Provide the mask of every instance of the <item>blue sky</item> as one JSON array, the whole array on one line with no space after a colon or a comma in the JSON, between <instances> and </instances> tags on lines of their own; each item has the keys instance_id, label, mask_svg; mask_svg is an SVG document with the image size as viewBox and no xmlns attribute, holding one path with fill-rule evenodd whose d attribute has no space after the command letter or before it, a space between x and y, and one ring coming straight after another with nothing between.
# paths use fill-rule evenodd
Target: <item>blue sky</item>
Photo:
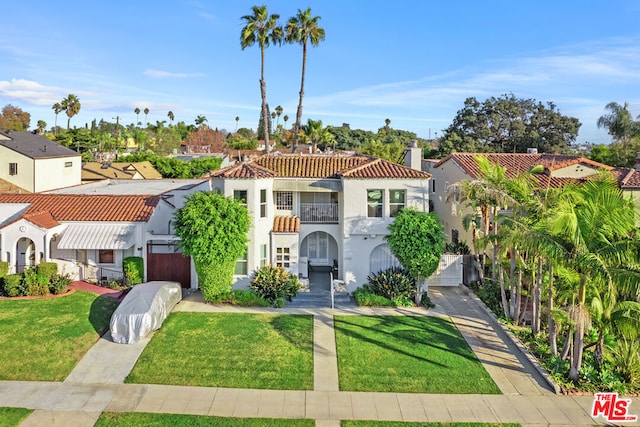
<instances>
[{"instance_id":1,"label":"blue sky","mask_svg":"<svg viewBox=\"0 0 640 427\"><path fill-rule=\"evenodd\" d=\"M474 96L479 100L507 93L556 104L561 112L583 122L577 142L608 143L611 137L595 125L608 102L628 103L633 116L640 114L640 0L546 1L430 1L424 0L310 1L299 3L283 0L274 0L264 4L284 22L300 8L311 7L326 32L326 41L308 51L303 120L320 118L326 126L349 123L351 127L376 131L388 117L393 128L412 131L424 138L442 135L467 97ZM36 0L4 3L0 39L0 107L10 103L32 113L32 129L40 118L52 126L56 117L50 107L71 92L78 96L83 107L70 123L80 127L94 119L113 121L117 115L124 124L135 122L134 107L149 108L148 122L167 120L167 111L173 111L177 120L192 123L197 115L206 115L210 126L235 130L235 116L240 116L239 126L256 129L260 105L259 76L260 56L258 46L240 50L241 16L250 13L252 1L63 1ZM267 100L272 110L279 104L294 122L300 83L302 48L296 44L266 49ZM58 124L65 127L67 116L59 115Z\"/></svg>"}]
</instances>

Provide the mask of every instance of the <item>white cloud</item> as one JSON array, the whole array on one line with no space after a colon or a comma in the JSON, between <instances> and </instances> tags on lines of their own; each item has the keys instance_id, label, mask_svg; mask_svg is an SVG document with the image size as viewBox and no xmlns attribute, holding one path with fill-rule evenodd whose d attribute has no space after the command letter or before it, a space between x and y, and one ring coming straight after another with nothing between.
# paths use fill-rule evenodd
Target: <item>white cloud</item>
<instances>
[{"instance_id":1,"label":"white cloud","mask_svg":"<svg viewBox=\"0 0 640 427\"><path fill-rule=\"evenodd\" d=\"M203 77L206 76L202 73L175 73L166 71L150 69L144 71L145 75L155 78L186 78Z\"/></svg>"},{"instance_id":2,"label":"white cloud","mask_svg":"<svg viewBox=\"0 0 640 427\"><path fill-rule=\"evenodd\" d=\"M18 101L33 105L50 105L61 100L66 94L63 88L51 86L45 86L37 82L23 79L12 79L9 81L0 81L0 97Z\"/></svg>"}]
</instances>

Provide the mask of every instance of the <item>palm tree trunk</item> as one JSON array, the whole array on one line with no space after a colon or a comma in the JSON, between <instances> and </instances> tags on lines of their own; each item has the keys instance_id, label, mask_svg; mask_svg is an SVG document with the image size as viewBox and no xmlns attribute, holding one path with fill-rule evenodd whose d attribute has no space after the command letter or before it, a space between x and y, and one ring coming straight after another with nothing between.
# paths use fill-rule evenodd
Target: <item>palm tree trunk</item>
<instances>
[{"instance_id":1,"label":"palm tree trunk","mask_svg":"<svg viewBox=\"0 0 640 427\"><path fill-rule=\"evenodd\" d=\"M567 358L572 349L572 332L570 328L569 328L565 336L565 340L560 356L563 360Z\"/></svg>"},{"instance_id":2,"label":"palm tree trunk","mask_svg":"<svg viewBox=\"0 0 640 427\"><path fill-rule=\"evenodd\" d=\"M598 370L600 371L602 370L603 360L604 338L604 332L603 328L599 328L598 339L597 337L596 346L594 352L594 358L596 361Z\"/></svg>"},{"instance_id":3,"label":"palm tree trunk","mask_svg":"<svg viewBox=\"0 0 640 427\"><path fill-rule=\"evenodd\" d=\"M269 119L266 104L267 95L266 92L266 83L264 79L264 46L261 46L261 75L260 84L262 104L263 131L264 135L265 147L265 152L269 153L270 148L269 143L269 125L268 127Z\"/></svg>"},{"instance_id":4,"label":"palm tree trunk","mask_svg":"<svg viewBox=\"0 0 640 427\"><path fill-rule=\"evenodd\" d=\"M492 279L494 282L496 278L496 274L497 258L498 258L497 251L497 245L494 240L493 246L492 263ZM492 235L495 237L498 231L498 224L495 220L496 216L496 210L494 210L493 215L494 227L493 225Z\"/></svg>"},{"instance_id":5,"label":"palm tree trunk","mask_svg":"<svg viewBox=\"0 0 640 427\"><path fill-rule=\"evenodd\" d=\"M538 257L537 262L537 275L533 294L532 315L532 333L537 335L540 331L540 323L541 301L542 272L542 257Z\"/></svg>"},{"instance_id":6,"label":"palm tree trunk","mask_svg":"<svg viewBox=\"0 0 640 427\"><path fill-rule=\"evenodd\" d=\"M516 299L515 304L514 317L513 317L517 324L519 324L519 320L521 315L522 306L521 308L522 286L522 270L518 266L517 270L516 287ZM517 250L515 254L518 254Z\"/></svg>"},{"instance_id":7,"label":"palm tree trunk","mask_svg":"<svg viewBox=\"0 0 640 427\"><path fill-rule=\"evenodd\" d=\"M304 85L306 64L307 47L306 40L303 44L303 55L302 68L301 85L299 95L299 103L297 109L296 118L296 122L294 126L294 137L292 145L292 153L295 153L298 143L299 132L301 125L302 112L303 108Z\"/></svg>"},{"instance_id":8,"label":"palm tree trunk","mask_svg":"<svg viewBox=\"0 0 640 427\"><path fill-rule=\"evenodd\" d=\"M517 286L516 281L516 250L513 245L510 249L510 319L517 319L517 316L515 316L516 304L516 290Z\"/></svg>"},{"instance_id":9,"label":"palm tree trunk","mask_svg":"<svg viewBox=\"0 0 640 427\"><path fill-rule=\"evenodd\" d=\"M504 313L507 318L509 318L510 314L510 312L506 296L506 293L504 283L504 274L502 265L501 262L498 268L498 278L500 285L500 289L502 305Z\"/></svg>"},{"instance_id":10,"label":"palm tree trunk","mask_svg":"<svg viewBox=\"0 0 640 427\"><path fill-rule=\"evenodd\" d=\"M552 356L557 356L558 353L557 348L557 330L554 319L552 315L553 307L553 267L549 261L548 266L549 275L548 296L547 308L548 310L548 323L549 337L550 349Z\"/></svg>"},{"instance_id":11,"label":"palm tree trunk","mask_svg":"<svg viewBox=\"0 0 640 427\"><path fill-rule=\"evenodd\" d=\"M576 383L579 379L579 373L581 366L583 354L584 346L585 320L583 319L584 313L586 309L585 305L586 293L586 277L581 273L580 280L580 285L578 295L578 317L576 320L576 324L574 336L574 342L569 375L569 379Z\"/></svg>"}]
</instances>

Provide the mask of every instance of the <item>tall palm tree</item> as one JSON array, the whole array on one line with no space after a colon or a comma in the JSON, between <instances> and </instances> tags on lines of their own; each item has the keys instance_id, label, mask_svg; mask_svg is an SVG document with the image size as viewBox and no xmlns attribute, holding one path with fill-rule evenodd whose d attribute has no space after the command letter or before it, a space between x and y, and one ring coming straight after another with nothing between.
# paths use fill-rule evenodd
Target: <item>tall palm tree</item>
<instances>
[{"instance_id":1,"label":"tall palm tree","mask_svg":"<svg viewBox=\"0 0 640 427\"><path fill-rule=\"evenodd\" d=\"M173 112L171 111L169 111L167 115L170 120L171 124L172 124L175 117Z\"/></svg>"},{"instance_id":2,"label":"tall palm tree","mask_svg":"<svg viewBox=\"0 0 640 427\"><path fill-rule=\"evenodd\" d=\"M597 122L598 128L606 128L611 136L616 140L622 142L625 151L629 139L640 131L640 127L633 119L628 109L628 103L626 102L622 105L615 102L612 102L604 106L608 113L600 117Z\"/></svg>"},{"instance_id":3,"label":"tall palm tree","mask_svg":"<svg viewBox=\"0 0 640 427\"><path fill-rule=\"evenodd\" d=\"M195 123L197 127L203 126L202 125L206 122L208 122L206 116L202 115L198 115L195 120Z\"/></svg>"},{"instance_id":4,"label":"tall palm tree","mask_svg":"<svg viewBox=\"0 0 640 427\"><path fill-rule=\"evenodd\" d=\"M150 111L149 108L145 108L143 112L144 112L145 116L145 126L147 126L147 117Z\"/></svg>"},{"instance_id":5,"label":"tall palm tree","mask_svg":"<svg viewBox=\"0 0 640 427\"><path fill-rule=\"evenodd\" d=\"M66 98L62 100L61 105L62 109L68 117L67 130L69 130L70 126L70 122L71 118L78 114L81 108L80 102L77 96L73 94L69 94Z\"/></svg>"},{"instance_id":6,"label":"tall palm tree","mask_svg":"<svg viewBox=\"0 0 640 427\"><path fill-rule=\"evenodd\" d=\"M235 117L236 125L236 133L238 129L239 120L240 120L239 116L237 116Z\"/></svg>"},{"instance_id":7,"label":"tall palm tree","mask_svg":"<svg viewBox=\"0 0 640 427\"><path fill-rule=\"evenodd\" d=\"M318 25L321 16L311 16L311 8L304 10L298 9L297 15L289 19L286 28L286 35L285 40L290 43L296 43L302 45L303 51L301 81L299 96L299 102L296 115L296 121L294 125L294 137L291 151L295 152L297 146L299 130L301 125L303 96L304 96L304 84L306 64L307 48L307 43L310 42L312 46L318 46L320 42L325 40L325 30Z\"/></svg>"},{"instance_id":8,"label":"tall palm tree","mask_svg":"<svg viewBox=\"0 0 640 427\"><path fill-rule=\"evenodd\" d=\"M136 107L134 110L134 112L136 115L136 127L139 123L138 117L141 111L140 108Z\"/></svg>"},{"instance_id":9,"label":"tall palm tree","mask_svg":"<svg viewBox=\"0 0 640 427\"><path fill-rule=\"evenodd\" d=\"M259 45L261 54L261 69L260 86L262 103L261 107L265 144L267 153L269 150L269 132L268 127L269 119L267 105L266 83L264 79L264 49L271 44L281 44L284 35L282 26L278 24L279 14L274 14L268 15L267 6L252 6L253 15L246 15L241 18L245 21L245 25L241 31L240 43L242 50L256 43Z\"/></svg>"},{"instance_id":10,"label":"tall palm tree","mask_svg":"<svg viewBox=\"0 0 640 427\"><path fill-rule=\"evenodd\" d=\"M281 115L283 112L283 107L279 105L275 108L276 115L277 117L276 128L277 128L279 123L279 119Z\"/></svg>"},{"instance_id":11,"label":"tall palm tree","mask_svg":"<svg viewBox=\"0 0 640 427\"><path fill-rule=\"evenodd\" d=\"M289 119L289 116L288 115L285 115L283 116L284 126L286 130L286 124Z\"/></svg>"},{"instance_id":12,"label":"tall palm tree","mask_svg":"<svg viewBox=\"0 0 640 427\"><path fill-rule=\"evenodd\" d=\"M60 103L57 102L53 104L52 109L54 110L55 116L55 121L54 128L55 132L53 133L57 134L57 118L58 114L62 111L62 107Z\"/></svg>"}]
</instances>

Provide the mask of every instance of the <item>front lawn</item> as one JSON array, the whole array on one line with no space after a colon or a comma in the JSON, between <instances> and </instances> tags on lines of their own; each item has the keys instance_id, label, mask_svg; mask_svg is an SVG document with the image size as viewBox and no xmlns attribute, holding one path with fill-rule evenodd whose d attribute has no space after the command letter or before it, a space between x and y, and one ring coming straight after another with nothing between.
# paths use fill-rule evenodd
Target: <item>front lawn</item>
<instances>
[{"instance_id":1,"label":"front lawn","mask_svg":"<svg viewBox=\"0 0 640 427\"><path fill-rule=\"evenodd\" d=\"M313 316L303 315L230 314L222 313L197 313L177 312L171 314L147 346L126 381L130 383L144 383L220 387L295 390L309 390L313 388Z\"/></svg>"},{"instance_id":2,"label":"front lawn","mask_svg":"<svg viewBox=\"0 0 640 427\"><path fill-rule=\"evenodd\" d=\"M0 380L51 381L61 381L67 376L83 356L108 329L111 315L119 303L112 298L79 291L69 295L55 298L46 298L11 300L0 300L0 358L2 365L0 372Z\"/></svg>"},{"instance_id":3,"label":"front lawn","mask_svg":"<svg viewBox=\"0 0 640 427\"><path fill-rule=\"evenodd\" d=\"M464 339L448 319L423 316L334 316L336 337L340 390L350 391L430 393L473 394L499 394L500 391Z\"/></svg>"},{"instance_id":4,"label":"front lawn","mask_svg":"<svg viewBox=\"0 0 640 427\"><path fill-rule=\"evenodd\" d=\"M24 408L0 407L0 427L13 427L17 426L33 412L33 410Z\"/></svg>"},{"instance_id":5,"label":"front lawn","mask_svg":"<svg viewBox=\"0 0 640 427\"><path fill-rule=\"evenodd\" d=\"M316 421L308 419L276 419L254 418L229 418L210 416L186 415L151 413L102 413L94 427L109 427L168 426L211 427L209 426L224 427L314 427Z\"/></svg>"},{"instance_id":6,"label":"front lawn","mask_svg":"<svg viewBox=\"0 0 640 427\"><path fill-rule=\"evenodd\" d=\"M405 422L380 421L342 421L341 427L519 427L521 424L505 423L498 424L488 423L442 423L437 423Z\"/></svg>"}]
</instances>

